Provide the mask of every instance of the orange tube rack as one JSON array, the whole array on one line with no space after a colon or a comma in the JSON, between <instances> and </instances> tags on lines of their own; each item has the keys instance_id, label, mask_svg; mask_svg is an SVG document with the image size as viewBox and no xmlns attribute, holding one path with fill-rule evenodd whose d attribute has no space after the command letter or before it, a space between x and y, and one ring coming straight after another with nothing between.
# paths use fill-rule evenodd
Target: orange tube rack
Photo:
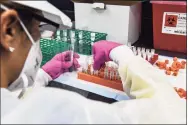
<instances>
[{"instance_id":1,"label":"orange tube rack","mask_svg":"<svg viewBox=\"0 0 188 125\"><path fill-rule=\"evenodd\" d=\"M121 81L115 81L102 78L101 78L97 76L92 75L83 73L81 72L79 72L78 75L78 79L79 79L90 82L104 86L118 90L123 91L123 87Z\"/></svg>"},{"instance_id":2,"label":"orange tube rack","mask_svg":"<svg viewBox=\"0 0 188 125\"><path fill-rule=\"evenodd\" d=\"M123 91L123 88L122 83L119 76L118 77L114 75L113 78L109 79L109 73L107 76L108 78L105 78L104 69L106 68L102 67L99 71L98 69L98 73L96 74L93 73L92 75L90 68L91 70L91 65L89 65L87 70L87 74L86 72L78 72L78 79L79 79L90 82L101 85L107 87L118 90ZM118 71L114 69L107 67L109 70L110 71L114 72L115 73L119 72Z\"/></svg>"}]
</instances>

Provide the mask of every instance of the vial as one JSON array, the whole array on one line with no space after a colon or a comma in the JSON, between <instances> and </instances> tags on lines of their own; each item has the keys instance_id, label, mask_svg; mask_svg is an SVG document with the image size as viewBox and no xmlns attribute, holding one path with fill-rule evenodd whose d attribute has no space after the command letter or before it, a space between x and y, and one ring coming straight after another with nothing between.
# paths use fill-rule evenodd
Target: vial
<instances>
[{"instance_id":1,"label":"vial","mask_svg":"<svg viewBox=\"0 0 188 125\"><path fill-rule=\"evenodd\" d=\"M147 58L146 57L146 53L142 53L142 57L146 60Z\"/></svg>"},{"instance_id":2,"label":"vial","mask_svg":"<svg viewBox=\"0 0 188 125\"><path fill-rule=\"evenodd\" d=\"M67 42L67 40L68 42L67 37L63 37L63 40L62 38L63 42Z\"/></svg>"},{"instance_id":3,"label":"vial","mask_svg":"<svg viewBox=\"0 0 188 125\"><path fill-rule=\"evenodd\" d=\"M130 49L132 45L131 46L131 42L127 42L127 45Z\"/></svg>"},{"instance_id":4,"label":"vial","mask_svg":"<svg viewBox=\"0 0 188 125\"><path fill-rule=\"evenodd\" d=\"M71 38L75 38L75 31L71 31L70 34Z\"/></svg>"},{"instance_id":5,"label":"vial","mask_svg":"<svg viewBox=\"0 0 188 125\"><path fill-rule=\"evenodd\" d=\"M79 39L83 39L83 31L80 31L78 35Z\"/></svg>"},{"instance_id":6,"label":"vial","mask_svg":"<svg viewBox=\"0 0 188 125\"><path fill-rule=\"evenodd\" d=\"M152 57L155 53L155 49L151 49L151 51Z\"/></svg>"},{"instance_id":7,"label":"vial","mask_svg":"<svg viewBox=\"0 0 188 125\"><path fill-rule=\"evenodd\" d=\"M150 54L150 49L146 49L146 53L147 55Z\"/></svg>"},{"instance_id":8,"label":"vial","mask_svg":"<svg viewBox=\"0 0 188 125\"><path fill-rule=\"evenodd\" d=\"M59 29L56 33L57 36L60 36L60 32Z\"/></svg>"},{"instance_id":9,"label":"vial","mask_svg":"<svg viewBox=\"0 0 188 125\"><path fill-rule=\"evenodd\" d=\"M137 47L137 53L140 53L141 51L141 47Z\"/></svg>"},{"instance_id":10,"label":"vial","mask_svg":"<svg viewBox=\"0 0 188 125\"><path fill-rule=\"evenodd\" d=\"M141 51L143 52L141 53L145 53L145 48L143 46Z\"/></svg>"},{"instance_id":11,"label":"vial","mask_svg":"<svg viewBox=\"0 0 188 125\"><path fill-rule=\"evenodd\" d=\"M114 72L112 71L110 72L111 78L110 80L113 80L114 78Z\"/></svg>"},{"instance_id":12,"label":"vial","mask_svg":"<svg viewBox=\"0 0 188 125\"><path fill-rule=\"evenodd\" d=\"M79 52L82 53L83 53L83 47L84 41L83 40L79 40Z\"/></svg>"},{"instance_id":13,"label":"vial","mask_svg":"<svg viewBox=\"0 0 188 125\"><path fill-rule=\"evenodd\" d=\"M63 30L63 37L67 37L67 30Z\"/></svg>"}]
</instances>

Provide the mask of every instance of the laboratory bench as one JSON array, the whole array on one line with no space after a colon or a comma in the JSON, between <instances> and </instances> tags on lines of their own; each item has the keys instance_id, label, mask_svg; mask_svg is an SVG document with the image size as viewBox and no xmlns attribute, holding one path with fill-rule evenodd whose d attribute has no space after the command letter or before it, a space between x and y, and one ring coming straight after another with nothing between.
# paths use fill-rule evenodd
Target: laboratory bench
<instances>
[{"instance_id":1,"label":"laboratory bench","mask_svg":"<svg viewBox=\"0 0 188 125\"><path fill-rule=\"evenodd\" d=\"M69 73L68 76L67 76L63 74L60 77L55 80L50 82L48 86L49 87L61 88L62 89L75 92L89 99L100 101L108 103L113 103L118 101L127 100L129 99L127 95L123 92L122 92L112 89L105 87L92 83L85 82L77 79L77 72L73 72L75 73ZM157 50L156 48L156 53L158 54L164 59L168 58L171 59L174 57L177 57L182 59L186 59L187 57L187 55L183 53L172 52L163 50ZM149 40L151 39L143 38L141 37L138 41L133 44L133 46L140 47L151 48L149 49L153 48L152 41ZM172 82L172 84L180 83L181 84L177 85L178 87L185 88L186 84L186 77L184 76L185 72L182 76L183 77L175 78L170 78L170 82ZM43 28L46 29L46 26Z\"/></svg>"},{"instance_id":2,"label":"laboratory bench","mask_svg":"<svg viewBox=\"0 0 188 125\"><path fill-rule=\"evenodd\" d=\"M127 100L130 98L126 95L126 93L116 90L106 87L93 83L77 79L77 72L70 72L72 73L67 73L63 74L58 78L55 80L50 82L48 86L49 87L53 87L62 89L78 93L87 98L90 99L98 101L100 101L111 104L118 101ZM169 78L169 82L175 87L182 88L186 89L186 70L185 70L179 74L178 77L170 76L166 76ZM156 50L156 51L159 55L160 53L159 60L164 60L166 59L173 60L174 55L175 56L181 59L186 59L186 55L184 54L172 52L164 51L160 50ZM80 60L85 60L82 58L86 56L80 55L82 59ZM161 74L165 72L161 70Z\"/></svg>"},{"instance_id":3,"label":"laboratory bench","mask_svg":"<svg viewBox=\"0 0 188 125\"><path fill-rule=\"evenodd\" d=\"M187 59L187 54L185 53L175 52L164 50L155 49L157 54L164 56L172 57L176 57L184 59ZM153 43L152 45L153 41L148 42L144 42L148 39L144 39L140 38L138 41L133 44L133 46L139 47L150 48L148 49L153 49Z\"/></svg>"}]
</instances>

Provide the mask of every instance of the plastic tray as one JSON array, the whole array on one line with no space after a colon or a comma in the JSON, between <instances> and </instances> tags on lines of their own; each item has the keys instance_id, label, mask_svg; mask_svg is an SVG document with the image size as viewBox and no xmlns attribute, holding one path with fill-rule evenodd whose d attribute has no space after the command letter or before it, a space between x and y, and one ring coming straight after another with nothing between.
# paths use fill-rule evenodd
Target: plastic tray
<instances>
[{"instance_id":1,"label":"plastic tray","mask_svg":"<svg viewBox=\"0 0 188 125\"><path fill-rule=\"evenodd\" d=\"M60 41L65 42L70 44L71 42L71 38L75 38L75 52L86 55L91 55L92 53L92 41L93 43L101 40L106 40L106 38L107 34L103 33L89 31L81 30L58 30L56 33L54 39ZM94 40L91 40L91 34L94 33L95 35L95 36ZM71 37L71 31L74 31L75 32L75 36L73 37ZM80 39L79 34L81 32L83 33L82 38L83 39ZM65 36L63 32L66 32L66 34Z\"/></svg>"},{"instance_id":2,"label":"plastic tray","mask_svg":"<svg viewBox=\"0 0 188 125\"><path fill-rule=\"evenodd\" d=\"M41 39L40 41L40 45L43 57L42 63L41 66L42 66L47 62L53 58L56 54L69 50L70 46L70 44L68 44L68 43L55 40L45 39Z\"/></svg>"}]
</instances>

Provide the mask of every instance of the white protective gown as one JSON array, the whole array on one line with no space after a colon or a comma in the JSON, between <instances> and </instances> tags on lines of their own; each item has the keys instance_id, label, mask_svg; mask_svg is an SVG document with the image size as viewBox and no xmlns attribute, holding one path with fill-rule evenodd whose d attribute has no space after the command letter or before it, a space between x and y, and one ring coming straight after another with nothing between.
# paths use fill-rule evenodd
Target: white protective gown
<instances>
[{"instance_id":1,"label":"white protective gown","mask_svg":"<svg viewBox=\"0 0 188 125\"><path fill-rule=\"evenodd\" d=\"M134 124L184 124L186 123L186 104L182 101L174 90L172 85L167 81L165 75L161 74L157 69L152 66L146 61L127 52L125 46L120 46L111 51L110 56L115 62L119 63L119 71L122 79L125 92L132 97L137 99L125 101L118 102L113 104L108 104L87 99L78 94L60 89L40 87L35 87L30 94L26 96L23 100L19 100L15 97L10 95L12 94L5 89L1 89L1 106L2 112L1 119L1 123L13 124L17 123L18 124L57 124L70 123L74 124L79 123L87 123L104 124L102 123L111 124L116 124L120 123L129 124L133 123ZM38 73L38 76L36 82L41 82L36 85L44 85L50 78L44 71L40 70Z\"/></svg>"}]
</instances>

